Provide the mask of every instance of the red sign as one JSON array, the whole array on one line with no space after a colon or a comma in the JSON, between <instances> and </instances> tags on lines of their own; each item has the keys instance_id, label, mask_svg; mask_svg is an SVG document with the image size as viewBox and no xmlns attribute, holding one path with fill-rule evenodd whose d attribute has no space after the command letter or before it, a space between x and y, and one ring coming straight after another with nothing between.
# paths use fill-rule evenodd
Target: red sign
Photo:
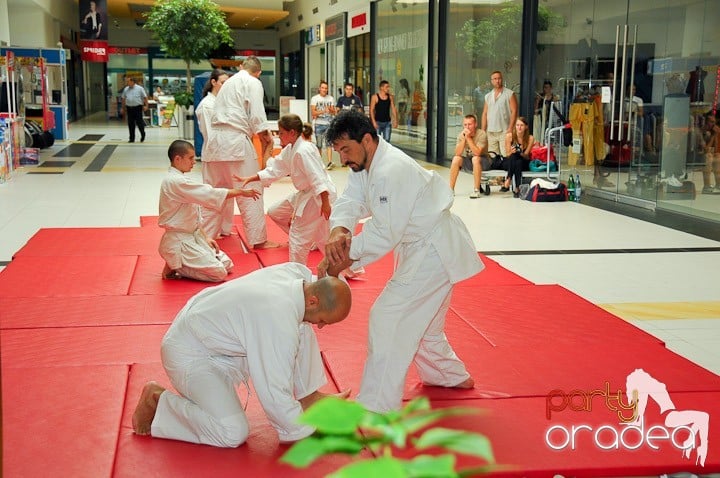
<instances>
[{"instance_id":1,"label":"red sign","mask_svg":"<svg viewBox=\"0 0 720 478\"><path fill-rule=\"evenodd\" d=\"M124 47L108 46L107 49L108 54L122 54L133 55L148 54L148 48L130 47Z\"/></svg>"},{"instance_id":2,"label":"red sign","mask_svg":"<svg viewBox=\"0 0 720 478\"><path fill-rule=\"evenodd\" d=\"M81 58L82 61L97 62L108 62L108 48L107 41L80 40Z\"/></svg>"},{"instance_id":3,"label":"red sign","mask_svg":"<svg viewBox=\"0 0 720 478\"><path fill-rule=\"evenodd\" d=\"M361 13L363 14L356 15L352 17L351 18L351 27L354 28L358 28L367 25L367 18L365 13Z\"/></svg>"}]
</instances>

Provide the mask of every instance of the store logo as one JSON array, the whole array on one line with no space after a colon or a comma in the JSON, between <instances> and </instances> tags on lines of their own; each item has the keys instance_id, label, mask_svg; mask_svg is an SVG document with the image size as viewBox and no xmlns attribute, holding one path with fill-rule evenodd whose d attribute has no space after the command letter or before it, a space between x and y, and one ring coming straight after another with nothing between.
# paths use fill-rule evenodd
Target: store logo
<instances>
[{"instance_id":1,"label":"store logo","mask_svg":"<svg viewBox=\"0 0 720 478\"><path fill-rule=\"evenodd\" d=\"M108 62L108 50L106 41L99 41L81 40L80 44L81 48L81 57L82 61L97 62Z\"/></svg>"},{"instance_id":2,"label":"store logo","mask_svg":"<svg viewBox=\"0 0 720 478\"><path fill-rule=\"evenodd\" d=\"M618 423L612 425L607 424L594 428L589 424L553 425L545 431L545 444L555 450L574 450L590 445L605 450L635 450L645 446L657 451L663 442L669 443L681 452L685 458L690 459L694 449L696 454L696 464L704 465L708 451L709 416L708 412L693 410L678 410L672 401L665 385L640 368L627 375L624 401L622 391L611 393L609 381L605 383L605 388L590 391L574 390L568 393L561 390L553 390L546 396L546 417L549 421L556 415L567 410L578 412L591 412L595 405L605 407L617 417ZM650 399L655 402L664 418L664 424L648 426L645 420L646 408Z\"/></svg>"}]
</instances>

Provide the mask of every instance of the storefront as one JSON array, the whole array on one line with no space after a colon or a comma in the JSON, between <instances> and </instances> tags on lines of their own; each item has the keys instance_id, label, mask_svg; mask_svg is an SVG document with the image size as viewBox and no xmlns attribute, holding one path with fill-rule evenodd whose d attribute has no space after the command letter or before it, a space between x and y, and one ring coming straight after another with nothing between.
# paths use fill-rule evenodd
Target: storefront
<instances>
[{"instance_id":1,"label":"storefront","mask_svg":"<svg viewBox=\"0 0 720 478\"><path fill-rule=\"evenodd\" d=\"M580 174L588 191L599 196L644 207L663 209L720 221L720 189L715 181L720 178L720 158L710 150L709 140L713 136L707 114L713 115L717 109L720 78L720 13L714 0L626 0L609 2L597 0L548 1L541 4L562 22L551 22L549 29L538 32L538 52L536 66L536 85L539 92L544 79L552 81L577 134L582 139L568 159L569 170ZM595 120L591 128L582 123L591 113Z\"/></svg>"}]
</instances>

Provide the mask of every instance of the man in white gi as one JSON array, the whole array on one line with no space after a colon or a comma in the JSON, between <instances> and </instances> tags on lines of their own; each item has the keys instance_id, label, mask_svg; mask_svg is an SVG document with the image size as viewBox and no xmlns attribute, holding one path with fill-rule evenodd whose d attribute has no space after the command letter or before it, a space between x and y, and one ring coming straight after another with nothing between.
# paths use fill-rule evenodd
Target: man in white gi
<instances>
[{"instance_id":1,"label":"man in white gi","mask_svg":"<svg viewBox=\"0 0 720 478\"><path fill-rule=\"evenodd\" d=\"M483 268L470 235L462 221L450 211L453 201L452 191L440 176L423 168L414 160L378 136L369 119L362 112L348 111L337 114L326 134L342 160L353 172L349 175L347 187L334 204L330 219L331 232L326 247L326 257L318 267L320 277L325 266L339 267L349 260L356 267L371 263L393 250L397 268L370 311L368 355L357 400L370 410L382 412L400 407L406 375L411 363L415 363L424 384L437 386L472 388L474 383L461 360L455 355L444 333L445 318L454 284L480 272ZM369 216L360 233L352 235L359 220Z\"/></svg>"},{"instance_id":2,"label":"man in white gi","mask_svg":"<svg viewBox=\"0 0 720 478\"><path fill-rule=\"evenodd\" d=\"M326 394L317 391L327 382L315 334L309 324L316 324L318 328L341 321L348 315L351 304L350 290L346 283L333 276L312 282L311 270L299 263L285 263L256 271L218 286L205 289L191 298L172 323L162 342L161 354L163 365L177 394L165 389L153 381L145 385L132 419L134 432L138 434L222 447L237 447L247 440L249 425L235 387L252 380L258 399L271 424L277 431L281 442L297 441L313 433L313 427L296 423L303 410ZM345 398L349 390L336 395Z\"/></svg>"},{"instance_id":3,"label":"man in white gi","mask_svg":"<svg viewBox=\"0 0 720 478\"><path fill-rule=\"evenodd\" d=\"M159 253L166 262L162 274L165 279L186 277L204 281L218 282L224 280L233 266L232 260L220 250L215 240L205 234L201 226L201 207L218 210L222 207L226 199L239 196L257 198L260 194L255 190L217 188L196 182L185 174L191 171L195 163L195 151L191 143L183 140L176 140L167 148L171 166L168 175L162 182L159 201L159 226L166 230L159 245Z\"/></svg>"},{"instance_id":4,"label":"man in white gi","mask_svg":"<svg viewBox=\"0 0 720 478\"><path fill-rule=\"evenodd\" d=\"M490 78L493 86L493 90L486 94L481 121L481 129L486 131L488 144L487 151L502 155L504 157L509 156L512 152L506 150L505 142L506 134L511 133L515 125L517 118L517 99L512 90L504 87L503 80L503 74L499 71L493 71Z\"/></svg>"},{"instance_id":5,"label":"man in white gi","mask_svg":"<svg viewBox=\"0 0 720 478\"><path fill-rule=\"evenodd\" d=\"M289 257L290 261L306 264L311 247L314 243L319 249L323 249L329 234L328 220L331 212L331 205L336 197L336 188L324 167L318 149L310 142L303 139L303 123L301 118L293 113L282 116L278 122L278 133L283 149L279 155L269 159L266 168L249 177L235 177L244 188L251 182L259 180L265 188L277 180L289 176L297 191L270 207L267 215L289 235Z\"/></svg>"},{"instance_id":6,"label":"man in white gi","mask_svg":"<svg viewBox=\"0 0 720 478\"><path fill-rule=\"evenodd\" d=\"M215 187L232 188L233 176L251 176L259 170L256 151L252 142L253 135L258 134L265 150L270 141L265 131L266 115L263 104L264 88L259 78L262 72L261 62L255 56L250 56L243 62L243 69L228 79L218 93L216 98L211 129L209 135L207 147L203 152L203 180ZM277 244L267 240L264 206L262 198L262 187L256 186L261 196L258 201L237 197L236 201L242 218L247 239L254 248L278 247ZM233 201L227 201L221 213L206 213L203 224L205 231L213 238L230 233L234 211Z\"/></svg>"}]
</instances>

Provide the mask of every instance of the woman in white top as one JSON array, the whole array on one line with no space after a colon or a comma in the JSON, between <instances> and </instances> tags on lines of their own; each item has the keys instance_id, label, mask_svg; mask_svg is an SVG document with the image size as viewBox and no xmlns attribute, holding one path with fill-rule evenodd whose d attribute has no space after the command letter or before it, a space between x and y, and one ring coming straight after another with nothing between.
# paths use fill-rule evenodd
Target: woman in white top
<instances>
[{"instance_id":1,"label":"woman in white top","mask_svg":"<svg viewBox=\"0 0 720 478\"><path fill-rule=\"evenodd\" d=\"M214 69L209 79L205 85L203 91L203 98L200 102L195 110L195 114L198 120L198 125L204 141L201 153L201 157L203 157L210 131L215 100L216 96L223 84L230 76L222 69Z\"/></svg>"}]
</instances>

